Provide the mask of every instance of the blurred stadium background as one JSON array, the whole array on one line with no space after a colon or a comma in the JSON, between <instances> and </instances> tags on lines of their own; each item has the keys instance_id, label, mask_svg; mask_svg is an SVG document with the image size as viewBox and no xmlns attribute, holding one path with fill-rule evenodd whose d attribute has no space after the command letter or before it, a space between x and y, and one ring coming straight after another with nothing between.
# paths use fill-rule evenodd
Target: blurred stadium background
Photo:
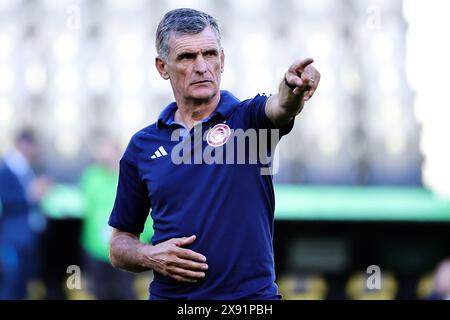
<instances>
[{"instance_id":1,"label":"blurred stadium background","mask_svg":"<svg viewBox=\"0 0 450 320\"><path fill-rule=\"evenodd\" d=\"M0 5L0 154L7 155L14 146L14 138L24 127L36 131L39 149L35 172L47 178L39 207L47 222L39 226L39 253L29 261L38 266L35 278L26 276L27 289L22 299L67 299L116 297L106 292L96 294L94 283L105 283L108 276L131 286L129 297L146 298L150 273L125 279L120 272L107 269L105 242L110 234L106 222L115 188L116 172L101 169L101 165L120 155L133 133L155 120L162 107L172 100L171 87L159 77L154 67L154 36L157 24L165 12L176 7L191 7L206 11L219 19L227 62L221 86L244 100L258 93L273 93L288 65L296 59L312 56L322 76L320 88L297 122L293 131L280 145L280 171L275 177L277 198L275 237L274 241L278 282L285 299L424 299L432 294L435 268L450 255L450 111L447 98L450 46L444 35L450 28L448 0L388 0L222 0L212 1L102 0L68 1L46 0L1 0ZM17 270L21 255L0 242L0 292L8 287L8 270ZM82 278L82 290L67 290L68 265L77 265L90 276ZM370 290L365 286L370 264L379 266L382 273L381 290ZM13 233L22 234L24 226L16 223ZM152 235L150 220L145 237ZM0 208L0 224L6 219Z\"/></svg>"}]
</instances>

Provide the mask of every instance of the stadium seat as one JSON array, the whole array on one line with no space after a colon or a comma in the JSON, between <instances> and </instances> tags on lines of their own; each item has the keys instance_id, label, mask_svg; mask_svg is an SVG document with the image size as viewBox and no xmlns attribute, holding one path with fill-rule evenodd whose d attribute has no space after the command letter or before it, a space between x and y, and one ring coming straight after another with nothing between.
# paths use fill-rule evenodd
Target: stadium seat
<instances>
[{"instance_id":1,"label":"stadium seat","mask_svg":"<svg viewBox=\"0 0 450 320\"><path fill-rule=\"evenodd\" d=\"M321 300L325 299L328 291L328 286L324 277L320 274L312 275L302 274L304 275L288 275L282 276L278 282L279 286L280 293L282 294L284 300Z\"/></svg>"}]
</instances>

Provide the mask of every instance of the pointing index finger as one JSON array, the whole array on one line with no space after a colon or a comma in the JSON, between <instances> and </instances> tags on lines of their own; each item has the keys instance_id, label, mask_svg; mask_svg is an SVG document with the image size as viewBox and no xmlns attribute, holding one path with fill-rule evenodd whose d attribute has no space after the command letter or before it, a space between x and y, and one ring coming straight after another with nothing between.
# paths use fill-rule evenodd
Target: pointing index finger
<instances>
[{"instance_id":1,"label":"pointing index finger","mask_svg":"<svg viewBox=\"0 0 450 320\"><path fill-rule=\"evenodd\" d=\"M303 72L306 67L314 62L314 59L312 58L307 58L293 65L295 71L299 72Z\"/></svg>"}]
</instances>

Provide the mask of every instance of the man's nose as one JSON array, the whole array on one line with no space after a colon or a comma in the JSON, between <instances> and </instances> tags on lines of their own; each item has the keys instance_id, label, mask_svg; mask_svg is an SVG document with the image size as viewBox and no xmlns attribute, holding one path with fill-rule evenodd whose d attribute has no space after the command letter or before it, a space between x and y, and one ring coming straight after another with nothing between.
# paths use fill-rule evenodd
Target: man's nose
<instances>
[{"instance_id":1,"label":"man's nose","mask_svg":"<svg viewBox=\"0 0 450 320\"><path fill-rule=\"evenodd\" d=\"M195 64L194 66L195 70L193 70L197 73L202 74L206 72L207 70L207 65L206 61L203 57L202 55L198 55L196 59L195 60Z\"/></svg>"}]
</instances>

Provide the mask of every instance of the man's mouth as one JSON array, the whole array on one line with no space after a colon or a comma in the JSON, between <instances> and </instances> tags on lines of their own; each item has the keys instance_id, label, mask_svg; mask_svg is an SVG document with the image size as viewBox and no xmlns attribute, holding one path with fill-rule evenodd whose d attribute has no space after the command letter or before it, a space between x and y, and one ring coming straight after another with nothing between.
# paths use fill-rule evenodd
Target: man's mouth
<instances>
[{"instance_id":1,"label":"man's mouth","mask_svg":"<svg viewBox=\"0 0 450 320\"><path fill-rule=\"evenodd\" d=\"M202 84L209 83L212 81L208 80L203 80L199 81L196 81L191 84Z\"/></svg>"}]
</instances>

